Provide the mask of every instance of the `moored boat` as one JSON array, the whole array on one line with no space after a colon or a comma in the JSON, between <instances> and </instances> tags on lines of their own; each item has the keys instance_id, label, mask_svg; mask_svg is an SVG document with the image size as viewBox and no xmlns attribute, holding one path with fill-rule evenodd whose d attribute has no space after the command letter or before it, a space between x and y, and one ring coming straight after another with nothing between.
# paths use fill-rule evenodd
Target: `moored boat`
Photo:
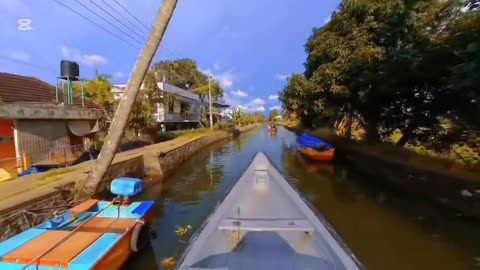
<instances>
[{"instance_id":1,"label":"moored boat","mask_svg":"<svg viewBox=\"0 0 480 270\"><path fill-rule=\"evenodd\" d=\"M302 136L298 137L297 142L299 146L299 150L302 154L308 158L315 160L324 161L330 161L333 159L335 152L334 146L322 139L312 136L308 134L304 133Z\"/></svg>"},{"instance_id":2,"label":"moored boat","mask_svg":"<svg viewBox=\"0 0 480 270\"><path fill-rule=\"evenodd\" d=\"M153 201L130 202L128 197L138 195L143 189L143 180L132 178L118 178L111 182L111 192L118 196L111 201L89 200L80 204L57 216L0 243L0 269L5 270L33 269L38 270L73 269L77 270L92 269L118 269L125 262L129 255L145 247L149 239L149 225L153 213L152 209Z\"/></svg>"},{"instance_id":3,"label":"moored boat","mask_svg":"<svg viewBox=\"0 0 480 270\"><path fill-rule=\"evenodd\" d=\"M289 184L263 153L258 153L246 171L227 195L223 201L192 238L185 252L177 265L177 269L181 270L220 269L260 269L264 270L303 269L362 269L362 265L350 251L321 215L304 199L296 189Z\"/></svg>"}]
</instances>

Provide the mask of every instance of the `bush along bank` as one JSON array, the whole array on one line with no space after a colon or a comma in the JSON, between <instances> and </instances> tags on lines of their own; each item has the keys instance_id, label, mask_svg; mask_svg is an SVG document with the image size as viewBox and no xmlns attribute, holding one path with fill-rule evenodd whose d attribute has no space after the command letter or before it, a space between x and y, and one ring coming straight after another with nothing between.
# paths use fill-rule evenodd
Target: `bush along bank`
<instances>
[{"instance_id":1,"label":"bush along bank","mask_svg":"<svg viewBox=\"0 0 480 270\"><path fill-rule=\"evenodd\" d=\"M371 181L389 185L396 190L427 199L441 206L469 217L480 218L480 175L460 166L455 162L418 154L412 151L386 144L370 145L339 137L326 128L312 130L290 125L280 124L298 134L305 132L325 139L335 145L336 151L335 161L344 163L355 172L364 176Z\"/></svg>"}]
</instances>

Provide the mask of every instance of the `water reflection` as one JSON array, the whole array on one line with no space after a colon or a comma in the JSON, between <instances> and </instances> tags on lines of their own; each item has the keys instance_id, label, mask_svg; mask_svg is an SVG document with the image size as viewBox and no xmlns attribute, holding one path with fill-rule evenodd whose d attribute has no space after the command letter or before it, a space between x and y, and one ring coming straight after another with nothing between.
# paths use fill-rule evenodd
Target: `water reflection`
<instances>
[{"instance_id":1,"label":"water reflection","mask_svg":"<svg viewBox=\"0 0 480 270\"><path fill-rule=\"evenodd\" d=\"M433 207L428 203L412 198L397 194L386 187L370 184L369 179L359 176L345 164L313 163L305 159L297 153L295 145L296 134L281 128L272 137L264 126L255 131L245 134L230 141L218 143L207 147L188 160L163 184L149 188L141 199L157 199L155 206L156 215L153 226L157 236L152 245L152 249L141 253L134 257L126 264L125 269L160 269L160 263L163 258L173 256L182 252L184 246L178 242L174 231L176 225L184 226L190 224L195 229L199 227L226 193L234 184L249 164L257 151L264 151L281 171L313 204L326 218L365 265L371 269L475 269L474 256L480 257L480 224L476 221L467 221Z\"/></svg>"}]
</instances>

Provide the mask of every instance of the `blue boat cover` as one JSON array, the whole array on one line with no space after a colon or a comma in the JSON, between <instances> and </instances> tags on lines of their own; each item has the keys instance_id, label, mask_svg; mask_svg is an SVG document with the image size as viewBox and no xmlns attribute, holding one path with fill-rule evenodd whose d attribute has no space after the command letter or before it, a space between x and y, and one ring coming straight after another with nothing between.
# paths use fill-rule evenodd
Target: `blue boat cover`
<instances>
[{"instance_id":1,"label":"blue boat cover","mask_svg":"<svg viewBox=\"0 0 480 270\"><path fill-rule=\"evenodd\" d=\"M122 177L120 178L115 179L111 182L111 186L110 190L112 194L123 196L134 196L142 192L143 190L144 184L142 180L138 178Z\"/></svg>"},{"instance_id":2,"label":"blue boat cover","mask_svg":"<svg viewBox=\"0 0 480 270\"><path fill-rule=\"evenodd\" d=\"M314 148L322 148L322 150L327 150L333 148L335 148L331 144L319 138L312 136L308 134L304 133L302 136L298 137L297 142L300 146Z\"/></svg>"}]
</instances>

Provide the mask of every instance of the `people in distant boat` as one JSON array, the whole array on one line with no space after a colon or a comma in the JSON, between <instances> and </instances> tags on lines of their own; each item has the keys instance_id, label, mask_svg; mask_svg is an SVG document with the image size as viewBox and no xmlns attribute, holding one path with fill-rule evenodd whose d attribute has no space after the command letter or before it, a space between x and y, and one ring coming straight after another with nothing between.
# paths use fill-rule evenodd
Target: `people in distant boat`
<instances>
[{"instance_id":1,"label":"people in distant boat","mask_svg":"<svg viewBox=\"0 0 480 270\"><path fill-rule=\"evenodd\" d=\"M276 125L272 122L270 122L268 126L268 130L271 131L276 131Z\"/></svg>"}]
</instances>

